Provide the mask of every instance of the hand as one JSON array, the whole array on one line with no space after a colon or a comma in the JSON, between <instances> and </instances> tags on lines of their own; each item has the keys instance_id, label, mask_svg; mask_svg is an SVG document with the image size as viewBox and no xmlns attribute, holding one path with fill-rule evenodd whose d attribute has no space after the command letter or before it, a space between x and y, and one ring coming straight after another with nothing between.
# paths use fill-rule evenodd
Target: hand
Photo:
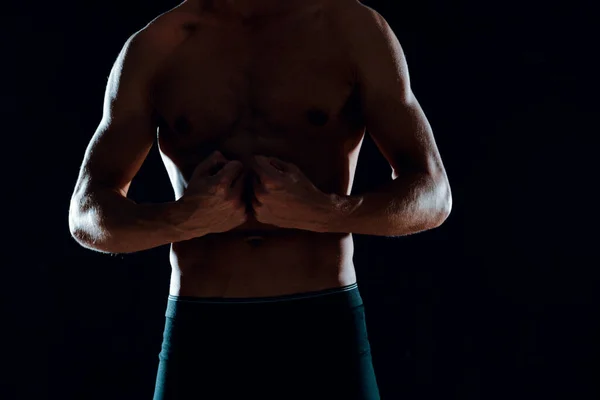
<instances>
[{"instance_id":1,"label":"hand","mask_svg":"<svg viewBox=\"0 0 600 400\"><path fill-rule=\"evenodd\" d=\"M210 233L219 233L228 231L242 224L247 221L246 207L241 197L244 184L244 167L240 161L228 161L218 150L202 162L195 169L183 195L177 202L181 204L183 219L180 227L188 238L203 236Z\"/></svg>"},{"instance_id":2,"label":"hand","mask_svg":"<svg viewBox=\"0 0 600 400\"><path fill-rule=\"evenodd\" d=\"M292 228L320 232L326 232L329 221L333 215L332 198L318 189L303 173L296 165L284 162L273 157L255 156L253 166L256 178L253 182L255 199L253 199L253 207L256 218L259 222L285 228Z\"/></svg>"}]
</instances>

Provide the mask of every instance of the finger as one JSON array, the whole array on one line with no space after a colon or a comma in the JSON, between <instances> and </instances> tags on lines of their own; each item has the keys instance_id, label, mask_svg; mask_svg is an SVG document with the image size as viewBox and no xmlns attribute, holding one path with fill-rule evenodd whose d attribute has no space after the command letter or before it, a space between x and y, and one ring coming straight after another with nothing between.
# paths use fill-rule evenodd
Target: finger
<instances>
[{"instance_id":1,"label":"finger","mask_svg":"<svg viewBox=\"0 0 600 400\"><path fill-rule=\"evenodd\" d=\"M276 169L282 172L289 172L290 170L290 165L274 157L270 157L269 160L270 165L274 167Z\"/></svg>"},{"instance_id":2,"label":"finger","mask_svg":"<svg viewBox=\"0 0 600 400\"><path fill-rule=\"evenodd\" d=\"M272 166L269 161L265 157L259 161L257 160L258 167L256 173L260 179L263 188L267 190L271 190L281 188L284 184L284 178L288 175L285 171L281 171Z\"/></svg>"},{"instance_id":3,"label":"finger","mask_svg":"<svg viewBox=\"0 0 600 400\"><path fill-rule=\"evenodd\" d=\"M230 187L233 188L231 189L236 188L241 185L243 187L247 177L248 173L246 169L242 167L242 169L231 181Z\"/></svg>"},{"instance_id":4,"label":"finger","mask_svg":"<svg viewBox=\"0 0 600 400\"><path fill-rule=\"evenodd\" d=\"M230 187L233 183L243 172L243 165L240 161L234 160L226 163L224 167L214 175L214 179L221 185L225 187Z\"/></svg>"},{"instance_id":5,"label":"finger","mask_svg":"<svg viewBox=\"0 0 600 400\"><path fill-rule=\"evenodd\" d=\"M302 180L306 181L308 179L301 169L296 165L292 163L288 163L278 159L273 158L276 162L285 166L285 176L289 179L294 183L298 183Z\"/></svg>"},{"instance_id":6,"label":"finger","mask_svg":"<svg viewBox=\"0 0 600 400\"><path fill-rule=\"evenodd\" d=\"M253 212L259 222L264 222L260 220L263 219L265 215L265 209L263 204L258 200L254 198L253 200L252 198L252 204Z\"/></svg>"},{"instance_id":7,"label":"finger","mask_svg":"<svg viewBox=\"0 0 600 400\"><path fill-rule=\"evenodd\" d=\"M275 185L273 183L272 179L267 176L263 176L262 179L256 173L253 178L253 190L256 197L262 197L268 193L268 189L273 189Z\"/></svg>"},{"instance_id":8,"label":"finger","mask_svg":"<svg viewBox=\"0 0 600 400\"><path fill-rule=\"evenodd\" d=\"M254 169L253 172L251 179L252 186L255 190L261 187L266 176L263 172L256 169Z\"/></svg>"},{"instance_id":9,"label":"finger","mask_svg":"<svg viewBox=\"0 0 600 400\"><path fill-rule=\"evenodd\" d=\"M268 158L264 156L255 156L256 165L258 166L258 169L266 174L275 175L275 173L281 172L275 167L275 166L271 164Z\"/></svg>"},{"instance_id":10,"label":"finger","mask_svg":"<svg viewBox=\"0 0 600 400\"><path fill-rule=\"evenodd\" d=\"M256 198L261 204L266 200L269 193L261 186L262 187L256 187L254 190L254 198Z\"/></svg>"},{"instance_id":11,"label":"finger","mask_svg":"<svg viewBox=\"0 0 600 400\"><path fill-rule=\"evenodd\" d=\"M283 171L288 175L290 176L295 175L304 175L304 174L300 168L295 164L288 162L283 161L279 159L272 157L271 156L272 164L274 161L274 163L283 167Z\"/></svg>"},{"instance_id":12,"label":"finger","mask_svg":"<svg viewBox=\"0 0 600 400\"><path fill-rule=\"evenodd\" d=\"M194 171L193 176L197 176L198 175L202 176L209 175L214 175L228 160L223 156L221 152L217 151L213 153L200 163L197 166Z\"/></svg>"},{"instance_id":13,"label":"finger","mask_svg":"<svg viewBox=\"0 0 600 400\"><path fill-rule=\"evenodd\" d=\"M247 174L247 173L248 172L244 171L238 175L232 182L230 188L231 188L229 197L233 199L241 199L243 191L245 187L245 182Z\"/></svg>"}]
</instances>

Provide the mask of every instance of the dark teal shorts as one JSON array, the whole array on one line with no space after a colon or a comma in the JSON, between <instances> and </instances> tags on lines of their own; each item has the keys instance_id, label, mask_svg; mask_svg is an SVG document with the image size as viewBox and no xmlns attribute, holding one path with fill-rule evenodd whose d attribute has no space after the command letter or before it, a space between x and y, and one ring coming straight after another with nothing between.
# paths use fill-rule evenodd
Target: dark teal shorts
<instances>
[{"instance_id":1,"label":"dark teal shorts","mask_svg":"<svg viewBox=\"0 0 600 400\"><path fill-rule=\"evenodd\" d=\"M154 396L154 400L272 399L285 400L295 399L380 400L367 334L364 308L357 284L345 287L306 293L274 297L241 299L237 298L202 298L169 296L166 314L166 322Z\"/></svg>"}]
</instances>

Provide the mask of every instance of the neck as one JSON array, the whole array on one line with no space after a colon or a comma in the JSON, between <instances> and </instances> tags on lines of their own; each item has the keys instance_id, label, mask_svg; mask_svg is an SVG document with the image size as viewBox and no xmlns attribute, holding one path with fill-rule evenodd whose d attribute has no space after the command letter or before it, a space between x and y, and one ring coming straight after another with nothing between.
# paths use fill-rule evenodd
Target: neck
<instances>
[{"instance_id":1,"label":"neck","mask_svg":"<svg viewBox=\"0 0 600 400\"><path fill-rule=\"evenodd\" d=\"M236 15L245 18L273 15L291 10L294 6L298 7L298 2L293 0L198 0L203 11L224 14Z\"/></svg>"}]
</instances>

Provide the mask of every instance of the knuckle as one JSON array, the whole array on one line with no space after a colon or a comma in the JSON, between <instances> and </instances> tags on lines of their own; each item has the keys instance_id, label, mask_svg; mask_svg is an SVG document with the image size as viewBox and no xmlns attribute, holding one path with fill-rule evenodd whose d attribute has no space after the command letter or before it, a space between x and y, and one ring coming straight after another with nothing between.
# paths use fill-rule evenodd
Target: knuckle
<instances>
[{"instance_id":1,"label":"knuckle","mask_svg":"<svg viewBox=\"0 0 600 400\"><path fill-rule=\"evenodd\" d=\"M235 210L236 206L235 199L231 198L229 195L225 195L223 198L223 204L225 208L233 212Z\"/></svg>"},{"instance_id":2,"label":"knuckle","mask_svg":"<svg viewBox=\"0 0 600 400\"><path fill-rule=\"evenodd\" d=\"M227 185L222 182L220 182L215 185L214 186L214 194L221 196L222 196L226 195L227 191Z\"/></svg>"},{"instance_id":3,"label":"knuckle","mask_svg":"<svg viewBox=\"0 0 600 400\"><path fill-rule=\"evenodd\" d=\"M221 186L225 187L229 185L230 183L230 179L226 174L218 177L216 182L216 186Z\"/></svg>"},{"instance_id":4,"label":"knuckle","mask_svg":"<svg viewBox=\"0 0 600 400\"><path fill-rule=\"evenodd\" d=\"M227 172L232 173L237 172L240 168L242 166L241 162L240 162L236 160L232 161L229 161L226 166L227 168Z\"/></svg>"},{"instance_id":5,"label":"knuckle","mask_svg":"<svg viewBox=\"0 0 600 400\"><path fill-rule=\"evenodd\" d=\"M264 181L263 182L263 187L268 190L272 190L278 188L279 184L276 182L272 180L266 180Z\"/></svg>"},{"instance_id":6,"label":"knuckle","mask_svg":"<svg viewBox=\"0 0 600 400\"><path fill-rule=\"evenodd\" d=\"M206 190L210 195L215 195L216 193L216 186L211 184L210 186L209 184Z\"/></svg>"},{"instance_id":7,"label":"knuckle","mask_svg":"<svg viewBox=\"0 0 600 400\"><path fill-rule=\"evenodd\" d=\"M237 212L243 212L245 208L245 206L241 199L237 198L233 198L230 200L230 204L236 211Z\"/></svg>"},{"instance_id":8,"label":"knuckle","mask_svg":"<svg viewBox=\"0 0 600 400\"><path fill-rule=\"evenodd\" d=\"M260 191L256 193L255 196L258 202L259 201L263 201L265 199L267 192L265 191Z\"/></svg>"},{"instance_id":9,"label":"knuckle","mask_svg":"<svg viewBox=\"0 0 600 400\"><path fill-rule=\"evenodd\" d=\"M223 174L218 178L217 183L218 186L222 186L226 187L230 185L231 181L231 177L229 173L228 172L230 171L225 171L225 174Z\"/></svg>"}]
</instances>

